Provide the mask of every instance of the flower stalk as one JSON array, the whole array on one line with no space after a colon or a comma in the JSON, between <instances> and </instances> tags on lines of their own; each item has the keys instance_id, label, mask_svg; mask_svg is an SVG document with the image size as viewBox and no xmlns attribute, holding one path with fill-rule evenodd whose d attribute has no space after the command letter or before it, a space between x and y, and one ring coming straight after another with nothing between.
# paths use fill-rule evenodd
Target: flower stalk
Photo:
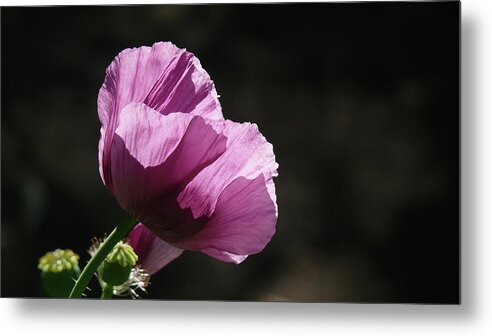
<instances>
[{"instance_id":1,"label":"flower stalk","mask_svg":"<svg viewBox=\"0 0 492 336\"><path fill-rule=\"evenodd\" d=\"M104 241L99 247L86 266L80 275L68 298L80 298L88 285L90 280L106 257L112 250L115 245L123 238L137 222L134 218L130 217L118 225Z\"/></svg>"},{"instance_id":2,"label":"flower stalk","mask_svg":"<svg viewBox=\"0 0 492 336\"><path fill-rule=\"evenodd\" d=\"M113 294L113 286L109 285L105 285L102 292L101 299L108 299L112 298Z\"/></svg>"}]
</instances>

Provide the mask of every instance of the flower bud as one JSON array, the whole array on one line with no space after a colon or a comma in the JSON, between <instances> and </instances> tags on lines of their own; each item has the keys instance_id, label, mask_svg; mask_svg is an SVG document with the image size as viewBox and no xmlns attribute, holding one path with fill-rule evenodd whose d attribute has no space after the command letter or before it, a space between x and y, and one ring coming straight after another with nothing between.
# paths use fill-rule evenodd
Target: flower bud
<instances>
[{"instance_id":1,"label":"flower bud","mask_svg":"<svg viewBox=\"0 0 492 336\"><path fill-rule=\"evenodd\" d=\"M136 264L138 257L131 246L123 242L119 242L107 256L105 260L100 267L98 271L101 280L111 286L116 286L121 285L128 280L132 269Z\"/></svg>"},{"instance_id":2,"label":"flower bud","mask_svg":"<svg viewBox=\"0 0 492 336\"><path fill-rule=\"evenodd\" d=\"M39 259L38 267L41 271L41 276L44 288L47 294L53 297L64 298L68 298L73 287L80 274L80 269L78 265L79 256L71 250L67 249L65 250L58 249L47 253Z\"/></svg>"}]
</instances>

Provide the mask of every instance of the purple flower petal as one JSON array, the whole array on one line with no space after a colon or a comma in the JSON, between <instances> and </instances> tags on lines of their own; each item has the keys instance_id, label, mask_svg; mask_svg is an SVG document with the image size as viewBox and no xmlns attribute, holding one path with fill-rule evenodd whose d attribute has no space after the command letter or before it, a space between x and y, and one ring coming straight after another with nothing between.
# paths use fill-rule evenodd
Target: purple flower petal
<instances>
[{"instance_id":1,"label":"purple flower petal","mask_svg":"<svg viewBox=\"0 0 492 336\"><path fill-rule=\"evenodd\" d=\"M120 205L144 224L157 236L176 247L201 251L220 260L239 263L249 255L260 252L274 235L277 216L275 189L272 178L277 175L277 165L272 147L261 134L255 125L247 123L241 124L228 121L210 121L190 114L176 113L165 116L143 104L130 104L122 111L111 149L111 179L112 190Z\"/></svg>"},{"instance_id":2,"label":"purple flower petal","mask_svg":"<svg viewBox=\"0 0 492 336\"><path fill-rule=\"evenodd\" d=\"M149 271L153 273L179 255L182 249L198 250L222 261L241 263L248 255L260 252L271 239L275 231L277 216L276 194L273 180L278 168L272 146L261 134L256 125L248 123L242 124L224 120L213 83L194 55L169 43L158 43L153 46L125 50L119 54L107 69L105 81L99 93L98 110L102 126L99 147L100 173L106 186L122 207L141 222L131 233L129 239Z\"/></svg>"},{"instance_id":3,"label":"purple flower petal","mask_svg":"<svg viewBox=\"0 0 492 336\"><path fill-rule=\"evenodd\" d=\"M149 108L143 104L130 104L122 111L118 128L115 133L111 151L111 179L108 184L112 186L112 192L122 207L168 242L176 241L200 228L202 224L198 218L192 216L190 210L181 208L177 202L177 193L204 168L217 159L225 150L226 138L201 117L188 114L176 113L165 116ZM214 126L220 130L223 121Z\"/></svg>"},{"instance_id":4,"label":"purple flower petal","mask_svg":"<svg viewBox=\"0 0 492 336\"><path fill-rule=\"evenodd\" d=\"M274 204L276 204L276 197L272 177L277 175L278 164L276 163L272 145L266 141L255 124L245 123L235 123L226 119L222 133L227 138L226 151L212 164L204 168L186 187L179 195L178 200L183 208L191 208L194 216L198 217L204 215L211 217L220 194L229 184L239 177L254 179L260 175L264 176L265 184L269 185L269 194Z\"/></svg>"},{"instance_id":5,"label":"purple flower petal","mask_svg":"<svg viewBox=\"0 0 492 336\"><path fill-rule=\"evenodd\" d=\"M218 199L214 213L205 226L193 237L193 241L182 245L187 248L198 250L222 261L240 263L249 255L261 252L271 239L275 231L275 226L277 218L276 205L271 197L263 176L261 175L252 180L241 177L237 178L225 188Z\"/></svg>"},{"instance_id":6,"label":"purple flower petal","mask_svg":"<svg viewBox=\"0 0 492 336\"><path fill-rule=\"evenodd\" d=\"M195 234L190 240L176 245L181 247L201 251L219 260L238 263L242 262L248 255L260 252L271 239L274 233L278 213L277 209L275 189L272 177L277 175L278 164L276 163L272 145L266 141L259 131L256 125L247 123L242 124L226 121L223 133L227 138L227 149L219 158L200 172L185 188L178 197L178 202L182 208L190 208L195 217L205 216L210 218L200 231Z\"/></svg>"},{"instance_id":7,"label":"purple flower petal","mask_svg":"<svg viewBox=\"0 0 492 336\"><path fill-rule=\"evenodd\" d=\"M106 184L109 172L108 162L109 156L109 150L114 132L118 125L119 116L124 107L131 103L143 103L164 115L175 112L190 113L203 116L213 120L223 120L220 104L214 85L206 71L202 68L198 59L184 49L180 49L168 42L155 43L152 47L143 47L124 50L118 55L106 70L106 78L99 92L98 103L98 112L101 123L101 137L99 145L99 153L100 173L103 180Z\"/></svg>"},{"instance_id":8,"label":"purple flower petal","mask_svg":"<svg viewBox=\"0 0 492 336\"><path fill-rule=\"evenodd\" d=\"M143 225L140 223L133 228L128 237L129 242L132 247L139 258L138 263L151 275L155 273L173 260L180 256L183 250L172 246L156 236Z\"/></svg>"}]
</instances>

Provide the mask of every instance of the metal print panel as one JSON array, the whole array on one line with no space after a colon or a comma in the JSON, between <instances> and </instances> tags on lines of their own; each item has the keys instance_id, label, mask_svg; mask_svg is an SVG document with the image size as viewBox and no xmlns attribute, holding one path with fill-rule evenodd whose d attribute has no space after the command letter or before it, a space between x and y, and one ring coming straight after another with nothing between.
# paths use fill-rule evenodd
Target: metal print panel
<instances>
[{"instance_id":1,"label":"metal print panel","mask_svg":"<svg viewBox=\"0 0 492 336\"><path fill-rule=\"evenodd\" d=\"M455 304L460 303L459 232L460 225L459 164L459 58L460 2L440 2L188 5L2 8L2 123L2 187L1 297L39 297L125 299L428 303Z\"/></svg>"}]
</instances>

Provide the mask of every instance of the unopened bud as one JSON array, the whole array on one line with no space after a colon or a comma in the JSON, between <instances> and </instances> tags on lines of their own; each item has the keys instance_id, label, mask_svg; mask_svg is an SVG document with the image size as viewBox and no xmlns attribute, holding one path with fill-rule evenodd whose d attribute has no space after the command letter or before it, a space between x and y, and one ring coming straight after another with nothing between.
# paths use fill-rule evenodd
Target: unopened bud
<instances>
[{"instance_id":1,"label":"unopened bud","mask_svg":"<svg viewBox=\"0 0 492 336\"><path fill-rule=\"evenodd\" d=\"M132 269L136 264L138 257L131 246L123 242L119 242L107 256L105 260L100 267L98 272L101 279L110 286L117 286L126 282L129 278Z\"/></svg>"},{"instance_id":2,"label":"unopened bud","mask_svg":"<svg viewBox=\"0 0 492 336\"><path fill-rule=\"evenodd\" d=\"M38 267L41 271L41 276L44 288L47 294L53 297L68 298L73 287L80 274L80 269L78 265L79 256L71 250L67 249L65 250L58 249L47 253L39 259Z\"/></svg>"}]
</instances>

